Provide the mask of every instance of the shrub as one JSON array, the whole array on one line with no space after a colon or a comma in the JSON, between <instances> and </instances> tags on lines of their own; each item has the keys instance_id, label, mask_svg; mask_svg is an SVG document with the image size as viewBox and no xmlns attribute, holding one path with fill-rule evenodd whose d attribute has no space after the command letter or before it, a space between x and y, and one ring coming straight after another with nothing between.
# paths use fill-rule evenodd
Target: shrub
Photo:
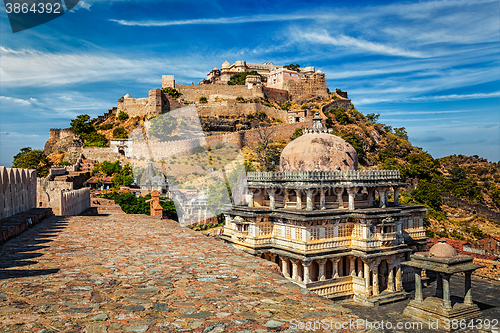
<instances>
[{"instance_id":1,"label":"shrub","mask_svg":"<svg viewBox=\"0 0 500 333\"><path fill-rule=\"evenodd\" d=\"M122 127L118 127L113 130L113 138L117 138L117 139L121 138L125 139L128 138L128 134L126 130Z\"/></svg>"},{"instance_id":2,"label":"shrub","mask_svg":"<svg viewBox=\"0 0 500 333\"><path fill-rule=\"evenodd\" d=\"M206 97L205 96L201 96L199 99L199 103L207 103L208 101Z\"/></svg>"},{"instance_id":3,"label":"shrub","mask_svg":"<svg viewBox=\"0 0 500 333\"><path fill-rule=\"evenodd\" d=\"M123 111L120 111L117 117L121 122L126 121L129 117L127 113Z\"/></svg>"},{"instance_id":4,"label":"shrub","mask_svg":"<svg viewBox=\"0 0 500 333\"><path fill-rule=\"evenodd\" d=\"M176 89L171 87L167 87L162 89L162 92L167 94L174 98L177 98L181 96L183 94Z\"/></svg>"},{"instance_id":5,"label":"shrub","mask_svg":"<svg viewBox=\"0 0 500 333\"><path fill-rule=\"evenodd\" d=\"M238 102L244 101L244 98L240 96L238 96L237 98L236 96L236 101L240 101Z\"/></svg>"}]
</instances>

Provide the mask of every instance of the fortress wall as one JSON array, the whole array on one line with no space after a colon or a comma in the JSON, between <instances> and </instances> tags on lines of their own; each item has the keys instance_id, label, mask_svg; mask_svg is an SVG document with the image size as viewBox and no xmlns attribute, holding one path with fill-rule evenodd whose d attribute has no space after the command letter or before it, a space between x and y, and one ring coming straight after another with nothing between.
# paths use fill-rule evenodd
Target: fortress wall
<instances>
[{"instance_id":1,"label":"fortress wall","mask_svg":"<svg viewBox=\"0 0 500 333\"><path fill-rule=\"evenodd\" d=\"M119 99L117 105L117 109L116 114L118 115L120 111L126 112L130 117L142 117L144 116L151 117L168 112L170 109L170 105L169 100L166 95L162 93L161 89L150 90L149 93L148 98L133 98L125 96Z\"/></svg>"},{"instance_id":2,"label":"fortress wall","mask_svg":"<svg viewBox=\"0 0 500 333\"><path fill-rule=\"evenodd\" d=\"M0 219L14 215L17 213L29 210L36 207L36 189L37 183L36 170L21 169L7 168L0 166Z\"/></svg>"},{"instance_id":3,"label":"fortress wall","mask_svg":"<svg viewBox=\"0 0 500 333\"><path fill-rule=\"evenodd\" d=\"M262 87L255 86L250 89L245 85L235 85L209 84L203 85L176 85L176 89L180 91L183 95L180 97L187 101L198 102L200 97L204 96L208 99L212 96L214 99L216 95L226 98L236 99L236 97L251 98L259 97L264 98Z\"/></svg>"},{"instance_id":4,"label":"fortress wall","mask_svg":"<svg viewBox=\"0 0 500 333\"><path fill-rule=\"evenodd\" d=\"M36 204L37 208L52 208L54 215L62 215L61 206L61 195L62 191L70 191L74 188L72 182L58 181L51 181L47 178L38 178L37 181Z\"/></svg>"},{"instance_id":5,"label":"fortress wall","mask_svg":"<svg viewBox=\"0 0 500 333\"><path fill-rule=\"evenodd\" d=\"M342 108L346 110L352 109L354 107L353 106L350 99L336 99L338 100L334 100L327 104L322 107L322 112L324 113L329 111L333 109L337 109Z\"/></svg>"},{"instance_id":6,"label":"fortress wall","mask_svg":"<svg viewBox=\"0 0 500 333\"><path fill-rule=\"evenodd\" d=\"M206 104L198 104L196 107L199 116L210 117L223 117L234 118L242 116L254 115L259 112L265 112L270 118L279 119L286 124L288 121L287 111L280 110L257 103L239 103L235 101L222 101L220 102L214 102Z\"/></svg>"},{"instance_id":7,"label":"fortress wall","mask_svg":"<svg viewBox=\"0 0 500 333\"><path fill-rule=\"evenodd\" d=\"M268 98L276 101L282 104L287 102L289 100L289 96L288 91L274 88L264 87L263 86L263 91L265 98Z\"/></svg>"},{"instance_id":8,"label":"fortress wall","mask_svg":"<svg viewBox=\"0 0 500 333\"><path fill-rule=\"evenodd\" d=\"M470 213L481 216L500 222L500 213L494 211L490 209L486 206L481 204L475 203L471 203L466 200L462 199L451 194L443 192L441 196L443 200L443 203L464 209Z\"/></svg>"},{"instance_id":9,"label":"fortress wall","mask_svg":"<svg viewBox=\"0 0 500 333\"><path fill-rule=\"evenodd\" d=\"M67 192L63 191L61 193L61 216L72 216L77 215L81 213L91 206L90 193L90 188L85 188L81 189Z\"/></svg>"},{"instance_id":10,"label":"fortress wall","mask_svg":"<svg viewBox=\"0 0 500 333\"><path fill-rule=\"evenodd\" d=\"M318 96L322 98L329 98L328 90L325 83L324 76L322 80L319 76L318 78L311 78L303 79L299 82L292 81L288 81L284 83L284 90L287 90L292 100L306 100Z\"/></svg>"},{"instance_id":11,"label":"fortress wall","mask_svg":"<svg viewBox=\"0 0 500 333\"><path fill-rule=\"evenodd\" d=\"M124 161L126 157L116 152L114 152L112 148L108 147L84 147L82 153L86 159L95 160L101 163L104 161L114 162L117 161Z\"/></svg>"}]
</instances>

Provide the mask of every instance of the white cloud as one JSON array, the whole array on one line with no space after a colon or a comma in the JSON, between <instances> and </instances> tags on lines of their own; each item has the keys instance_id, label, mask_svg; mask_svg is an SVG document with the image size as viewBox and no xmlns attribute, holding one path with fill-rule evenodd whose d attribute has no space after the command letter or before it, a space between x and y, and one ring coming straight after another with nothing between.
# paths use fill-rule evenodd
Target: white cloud
<instances>
[{"instance_id":1,"label":"white cloud","mask_svg":"<svg viewBox=\"0 0 500 333\"><path fill-rule=\"evenodd\" d=\"M84 9L90 11L90 9L92 5L90 2L91 1L85 0L87 1L80 0L76 6L72 9L72 12L76 11L80 9Z\"/></svg>"},{"instance_id":2,"label":"white cloud","mask_svg":"<svg viewBox=\"0 0 500 333\"><path fill-rule=\"evenodd\" d=\"M5 96L0 96L0 105L3 103L14 104L18 104L26 106L27 105L31 105L32 102L37 100L31 98L30 100L27 100L16 98Z\"/></svg>"}]
</instances>

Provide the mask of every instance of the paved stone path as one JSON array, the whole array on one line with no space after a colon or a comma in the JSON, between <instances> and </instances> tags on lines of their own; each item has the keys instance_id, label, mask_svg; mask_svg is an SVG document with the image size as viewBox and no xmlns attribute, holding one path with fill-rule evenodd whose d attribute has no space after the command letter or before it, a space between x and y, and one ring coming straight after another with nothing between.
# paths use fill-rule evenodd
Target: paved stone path
<instances>
[{"instance_id":1,"label":"paved stone path","mask_svg":"<svg viewBox=\"0 0 500 333\"><path fill-rule=\"evenodd\" d=\"M109 216L60 218L52 217L4 244L0 248L0 332L179 332L272 332L276 331L299 332L291 328L290 320L295 319L304 322L325 318L335 323L356 319L347 309L296 286L271 270L267 261L249 255L217 240L181 227L177 223L139 215L114 214Z\"/></svg>"}]
</instances>

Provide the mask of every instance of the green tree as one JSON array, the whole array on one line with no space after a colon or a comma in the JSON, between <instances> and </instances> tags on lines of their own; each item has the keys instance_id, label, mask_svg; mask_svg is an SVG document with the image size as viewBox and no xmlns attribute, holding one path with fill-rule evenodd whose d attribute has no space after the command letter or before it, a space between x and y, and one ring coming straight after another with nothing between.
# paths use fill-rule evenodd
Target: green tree
<instances>
[{"instance_id":1,"label":"green tree","mask_svg":"<svg viewBox=\"0 0 500 333\"><path fill-rule=\"evenodd\" d=\"M283 66L283 68L285 68L289 70L300 72L300 66L299 64L295 64L291 63L291 64Z\"/></svg>"},{"instance_id":2,"label":"green tree","mask_svg":"<svg viewBox=\"0 0 500 333\"><path fill-rule=\"evenodd\" d=\"M252 72L240 72L235 74L231 76L230 80L228 81L228 85L244 85L245 83L246 77L249 75L257 75L261 76L255 71L250 71ZM261 78L262 80L262 75Z\"/></svg>"},{"instance_id":3,"label":"green tree","mask_svg":"<svg viewBox=\"0 0 500 333\"><path fill-rule=\"evenodd\" d=\"M166 87L162 89L162 92L169 95L174 98L177 98L181 96L182 94L177 89L170 87Z\"/></svg>"},{"instance_id":4,"label":"green tree","mask_svg":"<svg viewBox=\"0 0 500 333\"><path fill-rule=\"evenodd\" d=\"M115 186L119 187L121 185L128 186L132 184L134 180L132 168L131 168L130 164L126 164L118 173L114 173L114 174L112 179L115 185Z\"/></svg>"},{"instance_id":5,"label":"green tree","mask_svg":"<svg viewBox=\"0 0 500 333\"><path fill-rule=\"evenodd\" d=\"M394 128L394 134L398 137L402 139L407 140L409 139L408 136L407 132L405 127L402 127L398 128Z\"/></svg>"},{"instance_id":6,"label":"green tree","mask_svg":"<svg viewBox=\"0 0 500 333\"><path fill-rule=\"evenodd\" d=\"M92 123L90 116L85 114L86 115L78 115L75 119L71 120L70 125L73 132L81 136L85 143L84 146L94 146L103 147L107 145L108 141L104 135L98 134L96 129Z\"/></svg>"},{"instance_id":7,"label":"green tree","mask_svg":"<svg viewBox=\"0 0 500 333\"><path fill-rule=\"evenodd\" d=\"M290 140L292 141L301 136L302 136L303 132L303 130L307 127L301 127L296 129L295 129L294 133L291 135Z\"/></svg>"},{"instance_id":8,"label":"green tree","mask_svg":"<svg viewBox=\"0 0 500 333\"><path fill-rule=\"evenodd\" d=\"M373 123L377 121L379 119L380 115L381 114L369 113L371 114L367 114L366 117L369 121Z\"/></svg>"},{"instance_id":9,"label":"green tree","mask_svg":"<svg viewBox=\"0 0 500 333\"><path fill-rule=\"evenodd\" d=\"M129 119L129 115L125 112L124 111L120 111L117 117L121 122L125 121L125 120Z\"/></svg>"},{"instance_id":10,"label":"green tree","mask_svg":"<svg viewBox=\"0 0 500 333\"><path fill-rule=\"evenodd\" d=\"M441 209L442 199L440 193L440 189L435 183L425 180L421 180L418 184L417 188L411 192L412 197L418 202L426 205L438 211L442 210Z\"/></svg>"},{"instance_id":11,"label":"green tree","mask_svg":"<svg viewBox=\"0 0 500 333\"><path fill-rule=\"evenodd\" d=\"M178 123L177 119L168 113L161 115L156 117L150 120L151 124L150 130L150 134L161 140L168 140L171 136L174 130L178 128Z\"/></svg>"},{"instance_id":12,"label":"green tree","mask_svg":"<svg viewBox=\"0 0 500 333\"><path fill-rule=\"evenodd\" d=\"M125 139L128 138L128 134L124 127L118 127L113 130L113 138L121 138Z\"/></svg>"},{"instance_id":13,"label":"green tree","mask_svg":"<svg viewBox=\"0 0 500 333\"><path fill-rule=\"evenodd\" d=\"M357 137L357 136L355 132L349 132L345 134L342 134L342 138L353 146L354 150L355 149L359 159L364 159L363 143L361 139Z\"/></svg>"},{"instance_id":14,"label":"green tree","mask_svg":"<svg viewBox=\"0 0 500 333\"><path fill-rule=\"evenodd\" d=\"M201 96L199 99L199 103L207 103L208 101L206 97L205 96Z\"/></svg>"},{"instance_id":15,"label":"green tree","mask_svg":"<svg viewBox=\"0 0 500 333\"><path fill-rule=\"evenodd\" d=\"M37 177L44 177L48 176L49 172L48 160L46 156L42 150L34 150L30 147L26 147L21 149L19 153L15 155L12 167L14 168L33 169L37 170Z\"/></svg>"}]
</instances>

